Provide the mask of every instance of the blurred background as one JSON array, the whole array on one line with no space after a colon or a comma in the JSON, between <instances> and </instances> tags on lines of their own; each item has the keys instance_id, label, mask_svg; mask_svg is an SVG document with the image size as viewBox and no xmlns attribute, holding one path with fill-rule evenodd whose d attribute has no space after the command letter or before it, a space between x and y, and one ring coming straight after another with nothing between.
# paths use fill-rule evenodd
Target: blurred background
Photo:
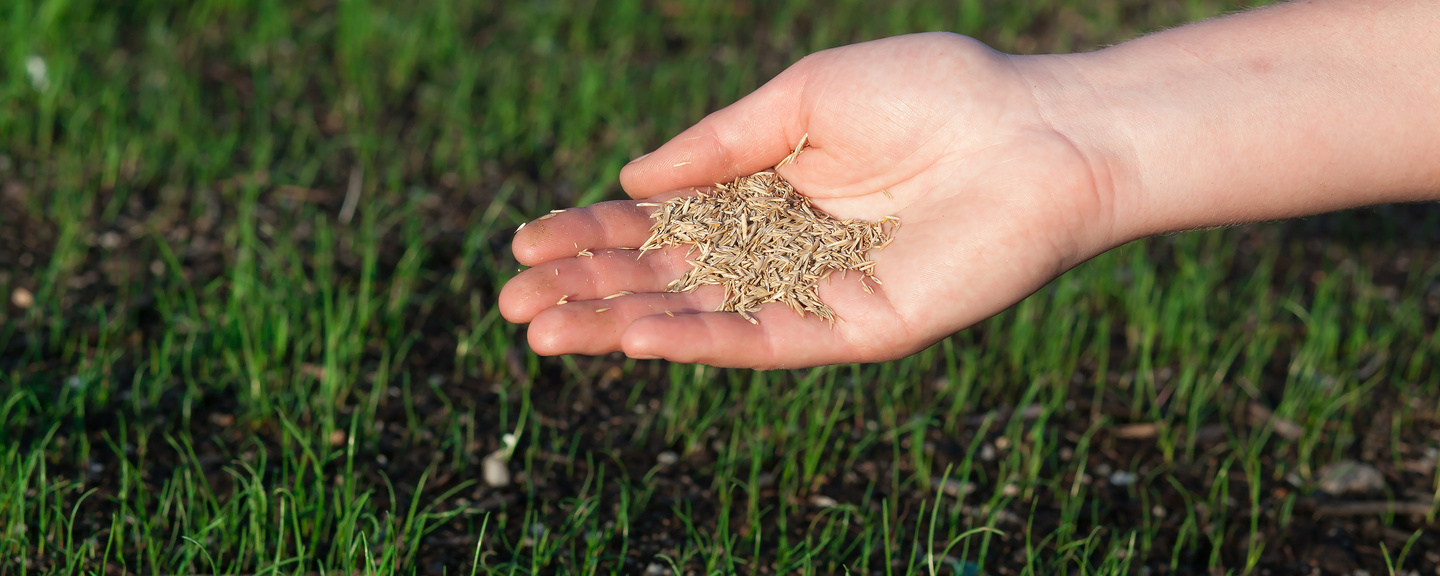
<instances>
[{"instance_id":1,"label":"blurred background","mask_svg":"<svg viewBox=\"0 0 1440 576\"><path fill-rule=\"evenodd\" d=\"M1110 253L1070 273L1016 308L902 362L757 374L605 357L537 358L494 308L495 294L517 268L507 246L513 228L549 210L619 198L619 167L816 50L897 34L941 30L971 35L1011 53L1081 52L1248 6L1241 2L1190 0L725 1L135 0L8 0L0 5L0 381L0 572L311 573L316 571L570 573L1213 573L1381 570L1397 561L1428 571L1440 563L1435 519L1440 293L1440 216L1434 206L1392 206L1296 221L1149 239ZM1379 506L1360 515L1339 506L1356 501Z\"/></svg>"}]
</instances>

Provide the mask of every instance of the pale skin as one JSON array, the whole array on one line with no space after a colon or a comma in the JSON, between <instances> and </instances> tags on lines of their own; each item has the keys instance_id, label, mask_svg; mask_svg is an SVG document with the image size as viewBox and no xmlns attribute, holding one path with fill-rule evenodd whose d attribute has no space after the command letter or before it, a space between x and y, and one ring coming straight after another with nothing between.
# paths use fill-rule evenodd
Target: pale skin
<instances>
[{"instance_id":1,"label":"pale skin","mask_svg":"<svg viewBox=\"0 0 1440 576\"><path fill-rule=\"evenodd\" d=\"M1370 204L1440 200L1440 1L1314 0L1295 2L1185 26L1086 54L1019 56L1002 54L966 37L944 34L902 36L829 50L806 57L749 96L711 115L621 171L621 185L634 200L602 203L531 223L517 233L512 246L518 262L531 267L508 282L500 296L501 313L512 322L527 323L530 346L541 355L610 353L732 367L789 368L901 358L1013 305L1068 269L1116 246L1156 233L1305 215ZM689 294L663 294L664 286L684 272L683 248L640 255L632 250L649 236L649 203L773 166L807 134L811 147L779 172L825 211L842 218L899 217L904 224L892 245L872 254L882 285L868 295L853 275L821 284L820 295L844 320L834 326L773 303L764 307L755 326L733 313L713 312L723 296L716 286Z\"/></svg>"}]
</instances>

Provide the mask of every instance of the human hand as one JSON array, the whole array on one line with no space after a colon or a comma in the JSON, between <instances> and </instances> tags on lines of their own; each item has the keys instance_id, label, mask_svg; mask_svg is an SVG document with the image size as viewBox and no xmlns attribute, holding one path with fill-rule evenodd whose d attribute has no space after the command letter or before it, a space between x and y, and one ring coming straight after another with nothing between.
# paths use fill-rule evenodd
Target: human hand
<instances>
[{"instance_id":1,"label":"human hand","mask_svg":"<svg viewBox=\"0 0 1440 576\"><path fill-rule=\"evenodd\" d=\"M883 287L868 295L858 282L834 278L820 286L820 296L845 320L832 328L815 317L798 317L783 306L767 306L755 327L735 314L710 312L723 297L715 286L688 294L659 293L685 270L683 247L637 258L629 249L646 240L650 221L636 202L611 202L568 212L524 228L512 244L518 261L533 266L507 284L500 297L501 312L512 322L530 322L530 346L542 354L611 352L727 366L792 367L898 358L1002 310L1077 263L1121 243L1153 233L1302 215L1374 203L1440 200L1439 68L1434 59L1440 36L1429 33L1440 18L1436 2L1292 2L1161 32L1090 54L1007 57L964 37L942 34L904 36L830 50L807 57L746 98L710 116L621 172L622 185L633 198L658 199L772 167L808 132L811 148L779 173L836 217L875 219L894 214L905 224L889 247L872 255ZM589 301L622 291L636 293L600 302ZM596 253L594 259L572 257L583 247ZM557 307L562 294L575 303Z\"/></svg>"},{"instance_id":2,"label":"human hand","mask_svg":"<svg viewBox=\"0 0 1440 576\"><path fill-rule=\"evenodd\" d=\"M713 312L724 294L712 285L687 294L662 293L666 284L685 273L684 246L639 255L635 250L649 235L651 209L632 201L606 202L530 223L517 233L512 247L518 261L531 267L507 283L500 296L501 312L511 322L529 322L529 345L540 354L625 352L628 356L741 367L792 368L837 363L883 361L911 354L962 328L1004 310L1072 266L1127 239L1114 234L1108 173L1095 169L1091 154L1051 127L1039 109L1025 70L1035 58L1002 55L971 39L948 34L923 34L886 39L824 51L807 57L746 98L710 116L622 170L621 183L631 197L653 202L775 166L806 133L811 147L779 172L818 207L839 218L899 217L903 225L889 247L871 254L881 286L868 294L853 275L836 274L821 283L819 295L844 320L832 326L813 316L800 317L781 304L765 305L755 326L733 313ZM635 294L600 300L623 291Z\"/></svg>"}]
</instances>

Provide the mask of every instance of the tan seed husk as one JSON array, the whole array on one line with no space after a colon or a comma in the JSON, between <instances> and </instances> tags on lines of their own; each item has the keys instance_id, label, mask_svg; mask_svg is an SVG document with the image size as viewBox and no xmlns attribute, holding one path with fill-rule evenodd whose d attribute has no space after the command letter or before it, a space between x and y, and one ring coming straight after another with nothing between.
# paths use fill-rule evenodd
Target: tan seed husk
<instances>
[{"instance_id":1,"label":"tan seed husk","mask_svg":"<svg viewBox=\"0 0 1440 576\"><path fill-rule=\"evenodd\" d=\"M690 292L702 285L721 285L726 295L717 311L739 312L749 323L758 322L751 316L765 303L781 302L801 316L808 312L833 324L838 318L832 309L818 298L818 284L836 270L855 270L861 274L860 282L867 293L874 292L864 279L874 279L874 265L867 253L887 245L900 225L897 217L887 217L879 221L838 220L812 206L809 201L774 171L766 171L713 186L709 192L667 200L652 215L651 237L639 248L641 252L690 243L685 260L693 267L665 289L669 292ZM780 166L793 161L805 147L803 142Z\"/></svg>"}]
</instances>

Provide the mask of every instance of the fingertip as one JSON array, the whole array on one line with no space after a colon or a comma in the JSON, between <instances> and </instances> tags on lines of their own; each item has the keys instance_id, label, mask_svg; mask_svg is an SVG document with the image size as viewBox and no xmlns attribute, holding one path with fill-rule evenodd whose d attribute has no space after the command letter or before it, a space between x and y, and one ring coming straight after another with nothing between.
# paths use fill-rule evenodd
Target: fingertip
<instances>
[{"instance_id":1,"label":"fingertip","mask_svg":"<svg viewBox=\"0 0 1440 576\"><path fill-rule=\"evenodd\" d=\"M504 284L497 299L497 305L502 316L506 321L518 324L528 322L531 318L525 311L523 299L519 297L518 292L520 285L516 283L516 279L512 278Z\"/></svg>"},{"instance_id":2,"label":"fingertip","mask_svg":"<svg viewBox=\"0 0 1440 576\"><path fill-rule=\"evenodd\" d=\"M634 199L647 198L666 191L689 187L706 186L772 167L789 153L805 131L800 113L800 100L805 76L788 70L760 88L731 105L710 114L651 153L631 161L621 170L620 181L623 189Z\"/></svg>"},{"instance_id":3,"label":"fingertip","mask_svg":"<svg viewBox=\"0 0 1440 576\"><path fill-rule=\"evenodd\" d=\"M510 245L512 255L517 262L525 266L533 266L544 261L541 247L537 245L534 235L534 228L530 227L527 222L527 226L522 226L515 234Z\"/></svg>"},{"instance_id":4,"label":"fingertip","mask_svg":"<svg viewBox=\"0 0 1440 576\"><path fill-rule=\"evenodd\" d=\"M643 169L643 162L648 154L630 162L622 168L619 174L619 180L623 191L632 199L641 200L653 195L650 187L644 186Z\"/></svg>"},{"instance_id":5,"label":"fingertip","mask_svg":"<svg viewBox=\"0 0 1440 576\"><path fill-rule=\"evenodd\" d=\"M632 199L646 199L661 193L685 187L707 185L717 181L712 165L718 163L712 159L717 153L696 145L707 139L713 141L713 137L708 138L696 134L698 126L682 133L653 152L633 160L622 168L619 177L622 188Z\"/></svg>"},{"instance_id":6,"label":"fingertip","mask_svg":"<svg viewBox=\"0 0 1440 576\"><path fill-rule=\"evenodd\" d=\"M547 315L543 313L532 319L527 331L527 339L532 350L542 356L554 356L565 353L563 349L563 338L564 334L557 325L560 318L558 315Z\"/></svg>"},{"instance_id":7,"label":"fingertip","mask_svg":"<svg viewBox=\"0 0 1440 576\"><path fill-rule=\"evenodd\" d=\"M643 244L648 237L651 224L649 212L636 206L636 202L625 200L603 202L584 207L553 211L534 220L517 230L512 240L510 249L517 262L529 266L537 266L557 259L573 257L586 251L598 252L603 249L622 248L633 248Z\"/></svg>"},{"instance_id":8,"label":"fingertip","mask_svg":"<svg viewBox=\"0 0 1440 576\"><path fill-rule=\"evenodd\" d=\"M506 320L515 323L525 323L532 322L536 316L555 305L560 294L567 290L566 280L558 276L559 264L546 264L523 271L511 278L503 285L497 298L497 304L502 315Z\"/></svg>"},{"instance_id":9,"label":"fingertip","mask_svg":"<svg viewBox=\"0 0 1440 576\"><path fill-rule=\"evenodd\" d=\"M647 158L653 155L653 151L641 155L631 160L623 166L620 172L619 177L622 187L633 199L641 199L647 196L639 196L630 190L636 181L635 177L636 171L645 166Z\"/></svg>"}]
</instances>

